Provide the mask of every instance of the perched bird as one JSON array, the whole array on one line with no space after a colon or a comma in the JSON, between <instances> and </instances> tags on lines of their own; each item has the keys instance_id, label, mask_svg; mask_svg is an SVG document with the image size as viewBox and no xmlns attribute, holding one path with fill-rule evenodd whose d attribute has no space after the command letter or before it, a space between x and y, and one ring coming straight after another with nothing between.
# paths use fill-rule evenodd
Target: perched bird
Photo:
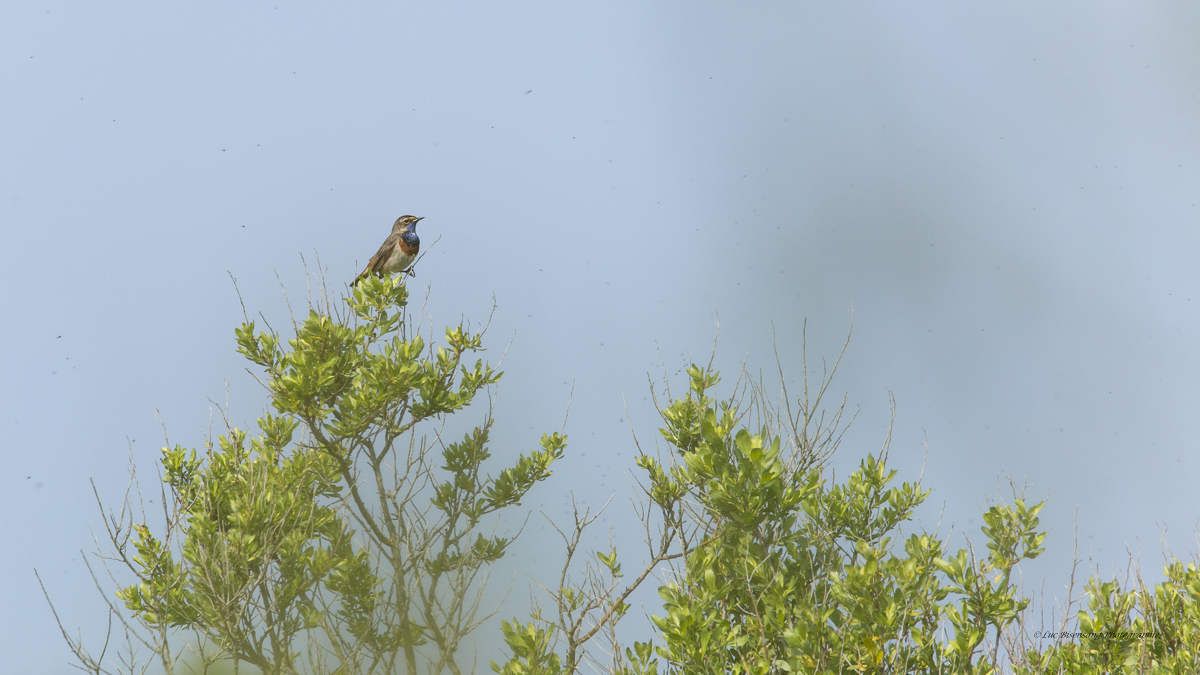
<instances>
[{"instance_id":1,"label":"perched bird","mask_svg":"<svg viewBox=\"0 0 1200 675\"><path fill-rule=\"evenodd\" d=\"M376 254L372 256L366 267L351 285L354 286L369 274L374 273L381 277L385 274L393 274L407 271L417 257L420 241L415 231L416 223L424 218L406 215L396 219L391 232Z\"/></svg>"}]
</instances>

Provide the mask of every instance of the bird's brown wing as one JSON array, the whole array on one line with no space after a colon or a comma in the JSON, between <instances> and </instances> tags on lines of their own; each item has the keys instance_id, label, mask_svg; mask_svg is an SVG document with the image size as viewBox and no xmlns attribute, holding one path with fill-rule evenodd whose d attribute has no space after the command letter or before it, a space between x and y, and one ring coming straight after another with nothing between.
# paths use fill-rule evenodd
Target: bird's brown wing
<instances>
[{"instance_id":1,"label":"bird's brown wing","mask_svg":"<svg viewBox=\"0 0 1200 675\"><path fill-rule=\"evenodd\" d=\"M372 256L363 272L359 275L352 284L352 286L356 285L360 280L366 277L369 273L374 272L382 277L383 267L400 240L402 235L399 233L394 233L387 237L376 254Z\"/></svg>"}]
</instances>

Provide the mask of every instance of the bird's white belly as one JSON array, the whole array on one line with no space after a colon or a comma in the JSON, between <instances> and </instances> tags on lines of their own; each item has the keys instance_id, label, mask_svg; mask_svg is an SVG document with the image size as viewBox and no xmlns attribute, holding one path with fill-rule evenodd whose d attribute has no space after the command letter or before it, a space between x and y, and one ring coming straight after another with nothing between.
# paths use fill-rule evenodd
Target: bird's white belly
<instances>
[{"instance_id":1,"label":"bird's white belly","mask_svg":"<svg viewBox=\"0 0 1200 675\"><path fill-rule=\"evenodd\" d=\"M393 274L401 272L407 269L415 260L416 256L411 254L406 254L397 249L385 262L383 267L383 271L389 274Z\"/></svg>"}]
</instances>

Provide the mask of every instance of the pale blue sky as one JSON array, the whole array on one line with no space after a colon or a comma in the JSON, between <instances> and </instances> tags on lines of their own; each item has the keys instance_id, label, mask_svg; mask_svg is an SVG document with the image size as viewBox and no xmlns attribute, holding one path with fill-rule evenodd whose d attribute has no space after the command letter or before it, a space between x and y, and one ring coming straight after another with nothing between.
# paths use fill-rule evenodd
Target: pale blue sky
<instances>
[{"instance_id":1,"label":"pale blue sky","mask_svg":"<svg viewBox=\"0 0 1200 675\"><path fill-rule=\"evenodd\" d=\"M427 312L440 324L484 320L498 302L488 341L507 374L498 391L494 455L509 458L561 424L573 380L569 455L526 505L557 513L570 489L591 505L619 492L608 521L619 540L633 447L624 406L644 444L656 437L645 373L708 358L719 314L718 364L732 376L739 361L770 371L772 325L787 369L799 376L799 327L808 318L810 359L836 356L854 308L855 332L836 389L862 410L835 464L842 474L883 441L889 388L899 407L891 457L903 480L915 480L928 453L924 483L934 491L921 522L978 536L978 514L1007 475L1031 482L1030 498L1046 498L1047 554L1024 570L1027 585L1063 596L1077 516L1081 557L1109 573L1138 551L1149 580L1160 578L1160 532L1179 557L1196 553L1200 314L1200 10L1192 3L613 3L8 3L0 12L0 276L3 294L0 518L0 650L11 673L67 673L68 655L32 574L40 570L67 625L97 640L104 614L77 553L100 527L89 479L107 501L117 501L125 483L129 437L143 475L151 477L165 426L172 442L198 446L227 387L234 420L250 425L266 400L235 352L233 330L242 312L228 275L236 276L247 307L283 325L287 316L276 274L299 300L316 251L333 281L351 280L403 212L425 216L420 233L428 251L414 283L431 286ZM511 563L541 576L561 553L539 524ZM527 598L522 571L509 615Z\"/></svg>"}]
</instances>

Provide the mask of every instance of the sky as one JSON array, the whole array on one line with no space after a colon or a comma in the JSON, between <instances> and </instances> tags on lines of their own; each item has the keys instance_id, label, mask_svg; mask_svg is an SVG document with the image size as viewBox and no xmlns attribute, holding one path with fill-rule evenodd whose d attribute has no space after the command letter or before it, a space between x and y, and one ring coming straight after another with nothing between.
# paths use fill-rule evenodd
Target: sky
<instances>
[{"instance_id":1,"label":"sky","mask_svg":"<svg viewBox=\"0 0 1200 675\"><path fill-rule=\"evenodd\" d=\"M889 458L899 477L933 489L917 524L981 546L979 513L1019 483L1043 508L1046 554L1022 566L1025 589L1062 601L1076 557L1083 572L1123 578L1132 555L1150 582L1162 579L1163 551L1190 561L1197 554L1200 301L1200 8L1185 2L940 3L614 2L601 3L7 3L0 11L0 282L0 354L0 514L0 648L12 673L69 673L69 655L33 572L37 569L65 626L94 644L103 638L105 611L81 558L104 528L96 503L119 504L132 460L149 486L163 444L201 445L224 407L238 425L251 426L267 402L232 339L243 310L284 326L320 272L337 289L354 277L403 213L417 214L425 254L411 282L430 325L486 324L490 359L507 373L496 389L492 453L502 463L565 425L570 450L525 506L560 518L571 499L594 510L615 496L597 527L620 543L627 570L639 557L628 504L636 442L652 449L658 425L649 384L683 386L682 367L712 358L730 386L741 368L771 376L779 363L795 385L806 335L810 371L833 360L854 328L832 391L858 414L830 468L842 477L887 438L890 395L897 403ZM513 583L505 614L519 614L531 580L553 573L563 551L536 512L503 574Z\"/></svg>"}]
</instances>

